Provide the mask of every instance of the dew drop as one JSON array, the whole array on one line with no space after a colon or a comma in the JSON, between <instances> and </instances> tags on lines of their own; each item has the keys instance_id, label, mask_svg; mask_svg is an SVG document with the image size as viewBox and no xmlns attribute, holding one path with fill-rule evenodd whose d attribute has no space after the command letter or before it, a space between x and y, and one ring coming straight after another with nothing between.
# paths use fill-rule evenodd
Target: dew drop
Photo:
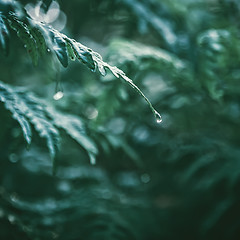
<instances>
[{"instance_id":1,"label":"dew drop","mask_svg":"<svg viewBox=\"0 0 240 240\"><path fill-rule=\"evenodd\" d=\"M161 123L162 122L162 118L160 114L155 110L154 112L156 120L157 123Z\"/></svg>"},{"instance_id":2,"label":"dew drop","mask_svg":"<svg viewBox=\"0 0 240 240\"><path fill-rule=\"evenodd\" d=\"M58 92L54 94L53 99L56 100L56 101L61 99L64 95L62 91L58 91Z\"/></svg>"},{"instance_id":3,"label":"dew drop","mask_svg":"<svg viewBox=\"0 0 240 240\"><path fill-rule=\"evenodd\" d=\"M47 48L47 52L50 52L50 50L51 49Z\"/></svg>"},{"instance_id":4,"label":"dew drop","mask_svg":"<svg viewBox=\"0 0 240 240\"><path fill-rule=\"evenodd\" d=\"M156 119L157 123L161 123L162 121L162 119L157 119L157 121Z\"/></svg>"},{"instance_id":5,"label":"dew drop","mask_svg":"<svg viewBox=\"0 0 240 240\"><path fill-rule=\"evenodd\" d=\"M62 182L59 182L58 186L57 186L59 191L65 193L67 193L71 191L71 186L69 182L65 181L60 181Z\"/></svg>"},{"instance_id":6,"label":"dew drop","mask_svg":"<svg viewBox=\"0 0 240 240\"><path fill-rule=\"evenodd\" d=\"M151 180L151 178L149 174L145 173L143 174L142 174L140 178L143 183L149 183Z\"/></svg>"},{"instance_id":7,"label":"dew drop","mask_svg":"<svg viewBox=\"0 0 240 240\"><path fill-rule=\"evenodd\" d=\"M14 153L11 153L9 156L9 158L10 162L15 163L19 160L18 157L18 155Z\"/></svg>"},{"instance_id":8,"label":"dew drop","mask_svg":"<svg viewBox=\"0 0 240 240\"><path fill-rule=\"evenodd\" d=\"M95 107L90 105L90 106L87 107L85 111L85 114L88 119L95 119L98 115L98 111Z\"/></svg>"}]
</instances>

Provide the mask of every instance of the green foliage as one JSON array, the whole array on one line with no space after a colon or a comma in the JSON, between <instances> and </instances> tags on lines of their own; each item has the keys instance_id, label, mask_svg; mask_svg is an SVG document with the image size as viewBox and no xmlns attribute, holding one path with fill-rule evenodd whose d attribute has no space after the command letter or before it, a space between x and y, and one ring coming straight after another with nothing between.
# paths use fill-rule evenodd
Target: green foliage
<instances>
[{"instance_id":1,"label":"green foliage","mask_svg":"<svg viewBox=\"0 0 240 240\"><path fill-rule=\"evenodd\" d=\"M22 40L26 49L30 56L35 67L38 63L39 54L44 53L46 49L51 49L55 52L58 59L64 67L68 67L68 58L73 60L76 58L94 72L98 69L100 73L104 76L106 75L106 69L109 69L115 77L123 79L127 83L141 95L146 101L157 120L161 122L161 117L159 113L155 110L150 102L138 87L134 84L132 80L126 76L124 72L116 67L113 67L103 61L101 55L95 52L78 42L70 38L49 26L40 22L37 22L28 17L23 15L19 17L16 13L11 12L3 16L8 20L10 26L13 30L17 32L18 37ZM2 20L2 27L4 30L1 35L6 35L6 26ZM7 51L5 41L4 42L3 47L5 51ZM48 43L46 46L46 42ZM49 37L51 40L50 42Z\"/></svg>"},{"instance_id":2,"label":"green foliage","mask_svg":"<svg viewBox=\"0 0 240 240\"><path fill-rule=\"evenodd\" d=\"M217 29L210 29L200 35L198 39L198 43L200 51L201 67L207 70L203 70L203 74L202 79L204 85L213 99L219 100L225 94L230 90L225 85L225 81L233 81L233 79L229 78L229 70L233 72L239 71L238 70L239 61L238 58L240 51L238 44L238 39L237 34L235 30ZM233 61L234 58L237 61Z\"/></svg>"},{"instance_id":3,"label":"green foliage","mask_svg":"<svg viewBox=\"0 0 240 240\"><path fill-rule=\"evenodd\" d=\"M7 55L9 50L9 32L6 26L4 18L0 15L0 44L1 48L3 51L5 55Z\"/></svg>"},{"instance_id":4,"label":"green foliage","mask_svg":"<svg viewBox=\"0 0 240 240\"><path fill-rule=\"evenodd\" d=\"M91 164L95 164L96 162L96 155L98 154L98 150L93 140L87 136L87 135L84 124L80 118L76 116L68 114L65 114L58 112L52 108L48 109L48 111L51 116L54 120L54 124L59 128L61 128L75 140L86 150L89 156Z\"/></svg>"},{"instance_id":5,"label":"green foliage","mask_svg":"<svg viewBox=\"0 0 240 240\"><path fill-rule=\"evenodd\" d=\"M8 109L12 114L13 118L17 120L19 123L22 129L24 137L28 145L29 143L30 145L32 138L32 134L31 130L30 125L25 115L26 115L25 109L22 109L22 105L20 101L19 103L19 100L22 101L17 94L8 86L6 84L0 83L0 101L4 103L7 110Z\"/></svg>"},{"instance_id":6,"label":"green foliage","mask_svg":"<svg viewBox=\"0 0 240 240\"><path fill-rule=\"evenodd\" d=\"M95 72L97 67L102 76L106 76L106 68L108 68L116 78L121 78L140 94L147 102L158 121L161 122L161 115L155 110L150 102L136 85L125 74L125 73L116 67L113 67L103 61L101 55L93 51L85 46L43 23L33 20L24 14L22 9L21 14L12 12L7 12L2 15L1 19L1 45L4 51L8 51L7 43L8 31L4 19L8 21L9 25L16 33L23 43L32 60L33 64L36 66L39 60L39 55L45 55L50 48L55 52L58 59L64 68L68 66L68 57L72 60L77 59L84 64L91 70ZM27 116L34 125L39 134L47 139L47 144L52 157L55 157L59 139L59 134L56 128L45 118L44 109L41 109L39 113L34 111L40 109L37 103L28 99L20 98L24 95L19 96L12 91L13 95L9 99L20 99L19 106L15 106L15 102L10 102L8 98L1 100L12 106L7 108L12 112L22 128L24 136L29 145L31 141L31 130L26 118ZM57 120L56 125L63 128L78 142L87 150L92 163L95 163L95 157L98 151L94 144L86 136L75 129L76 125L78 129L81 122L72 116L66 117L62 116L61 121ZM33 105L31 106L26 105L26 100ZM9 86L4 89L8 93ZM22 107L25 110L21 112ZM26 93L24 97L28 96ZM17 116L17 110L19 112ZM35 110L32 109L33 106Z\"/></svg>"},{"instance_id":7,"label":"green foliage","mask_svg":"<svg viewBox=\"0 0 240 240\"><path fill-rule=\"evenodd\" d=\"M32 94L26 92L22 89L20 90L3 83L0 83L0 101L4 103L6 108L12 113L13 118L17 120L20 125L22 129L23 135L28 145L30 145L32 138L32 133L30 125L33 125L35 129L39 134L42 137L46 139L48 148L52 158L54 158L59 147L60 135L58 129L59 128L64 130L84 148L87 152L92 163L95 163L95 157L98 151L94 143L86 134L85 127L83 123L80 119L75 116L68 115L57 111L52 108L48 107L43 101Z\"/></svg>"},{"instance_id":8,"label":"green foliage","mask_svg":"<svg viewBox=\"0 0 240 240\"><path fill-rule=\"evenodd\" d=\"M31 34L30 30L27 25L26 25L15 16L14 15L10 15L9 19L10 25L11 28L16 31L18 36L22 41L23 42L25 47L31 58L34 65L37 65L38 61L38 55L36 42L38 42L38 39L34 39L32 34Z\"/></svg>"},{"instance_id":9,"label":"green foliage","mask_svg":"<svg viewBox=\"0 0 240 240\"><path fill-rule=\"evenodd\" d=\"M29 94L26 94L24 90L23 92L15 90L9 86L1 82L1 101L5 103L6 108L12 112L13 116L19 123L22 129L24 137L27 143L30 144L32 139L32 135L30 125L30 123L33 124L36 130L40 136L46 138L48 148L52 157L54 158L58 147L59 137L59 133L52 123L48 120L46 115L44 106L39 103L39 100L35 98Z\"/></svg>"},{"instance_id":10,"label":"green foliage","mask_svg":"<svg viewBox=\"0 0 240 240\"><path fill-rule=\"evenodd\" d=\"M240 7L238 1L168 0L138 0L70 1L23 1L27 12L14 1L0 1L1 15L0 27L6 34L1 36L0 52L0 64L1 80L10 84L1 83L1 97L0 122L4 127L0 133L1 160L0 167L0 239L136 239L140 240L155 239L238 240L240 235L239 202L240 173L239 169L240 143L239 131L240 105L239 79L240 75L239 29L238 22ZM54 176L50 175L52 164L49 158L47 138L39 139L40 132L35 128L34 117L48 123L47 131L52 128L61 134L61 147L56 157L57 169ZM131 90L119 80L126 82L139 92L135 84L146 92L154 106L161 111L163 118L161 125L152 120L149 110ZM34 39L38 58L38 67L33 67L20 45L25 37ZM35 13L47 20L54 11L59 13L57 19L49 24L31 14ZM21 38L11 26L11 21L19 23ZM58 28L66 14L68 24L63 28ZM32 145L27 151L21 139ZM4 55L7 51L7 43L10 48L8 58ZM53 80L57 82L55 96ZM13 87L25 85L24 89ZM28 112L32 113L33 118L28 117ZM96 49L102 56L90 49ZM9 10L15 14L9 15Z\"/></svg>"}]
</instances>

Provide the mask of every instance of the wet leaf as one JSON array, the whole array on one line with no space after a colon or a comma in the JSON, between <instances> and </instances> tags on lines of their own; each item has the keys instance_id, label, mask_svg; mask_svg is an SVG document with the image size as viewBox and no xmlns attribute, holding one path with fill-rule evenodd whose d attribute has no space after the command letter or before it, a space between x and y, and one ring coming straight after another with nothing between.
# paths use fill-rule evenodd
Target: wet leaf
<instances>
[{"instance_id":1,"label":"wet leaf","mask_svg":"<svg viewBox=\"0 0 240 240\"><path fill-rule=\"evenodd\" d=\"M27 51L30 56L32 61L35 66L38 64L38 56L39 56L36 44L36 42L33 36L30 32L29 27L23 22L13 15L11 15L8 19L10 27L15 31L20 39L21 39L25 46Z\"/></svg>"},{"instance_id":2,"label":"wet leaf","mask_svg":"<svg viewBox=\"0 0 240 240\"><path fill-rule=\"evenodd\" d=\"M18 101L19 100L17 96L8 85L4 84L0 82L0 101L4 103L6 108L7 109L12 113L12 117L16 120L17 120L21 127L23 134L24 137L28 145L30 145L32 139L32 135L31 128L29 122L26 117L24 113L22 110L21 106Z\"/></svg>"},{"instance_id":3,"label":"wet leaf","mask_svg":"<svg viewBox=\"0 0 240 240\"><path fill-rule=\"evenodd\" d=\"M9 51L9 32L6 25L5 20L1 14L0 15L0 46L3 50L4 55L7 56Z\"/></svg>"},{"instance_id":4,"label":"wet leaf","mask_svg":"<svg viewBox=\"0 0 240 240\"><path fill-rule=\"evenodd\" d=\"M68 57L66 43L64 39L61 34L56 31L52 29L50 29L51 32L53 45L53 49L56 54L58 59L61 63L64 66L62 67L67 67L68 65Z\"/></svg>"}]
</instances>

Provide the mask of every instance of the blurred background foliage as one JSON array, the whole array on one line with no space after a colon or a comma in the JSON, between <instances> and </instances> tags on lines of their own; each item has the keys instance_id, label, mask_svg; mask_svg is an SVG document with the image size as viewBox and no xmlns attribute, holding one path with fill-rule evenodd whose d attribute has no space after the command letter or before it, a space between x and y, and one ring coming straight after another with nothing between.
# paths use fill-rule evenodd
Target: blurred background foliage
<instances>
[{"instance_id":1,"label":"blurred background foliage","mask_svg":"<svg viewBox=\"0 0 240 240\"><path fill-rule=\"evenodd\" d=\"M74 61L65 69L51 55L41 58L37 67L33 66L21 42L13 34L9 56L0 55L0 80L11 85L24 87L26 92L33 92L53 108L76 117L86 125L85 135L98 146L97 165L91 165L85 150L62 131L61 147L56 159L57 164L56 175L52 175L52 162L45 143L34 131L30 149L26 149L20 128L9 112L0 104L0 144L1 148L0 175L0 239L62 239L66 240L121 239L153 240L192 239L239 239L240 233L240 122L240 89L239 85L240 69L239 25L240 3L236 0L117 0L25 1L20 1L32 18L49 23L55 28L100 53L105 61L120 68L140 87L163 117L163 123L157 124L145 102L134 91L110 74L103 77ZM53 99L56 88L64 91L64 97L57 101Z\"/></svg>"}]
</instances>

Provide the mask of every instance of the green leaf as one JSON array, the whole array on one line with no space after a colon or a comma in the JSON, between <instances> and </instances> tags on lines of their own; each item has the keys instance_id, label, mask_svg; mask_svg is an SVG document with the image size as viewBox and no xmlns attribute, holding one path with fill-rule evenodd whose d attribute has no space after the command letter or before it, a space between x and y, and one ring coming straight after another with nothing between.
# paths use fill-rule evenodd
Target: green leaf
<instances>
[{"instance_id":1,"label":"green leaf","mask_svg":"<svg viewBox=\"0 0 240 240\"><path fill-rule=\"evenodd\" d=\"M69 46L70 45L73 50L75 55L78 60L85 64L89 68L93 71L95 71L96 67L91 53L91 49L88 48L76 41L65 36L64 37L64 38Z\"/></svg>"},{"instance_id":2,"label":"green leaf","mask_svg":"<svg viewBox=\"0 0 240 240\"><path fill-rule=\"evenodd\" d=\"M51 121L52 120L48 119L46 113L47 113L46 106L37 98L33 96L33 95L22 90L19 90L4 83L0 82L0 101L5 103L5 107L12 112L13 116L19 123L22 129L25 140L29 145L31 142L32 136L30 124L32 124L41 137L45 138L47 142L47 146L52 158L54 158L56 154L57 150L59 146L59 140L60 138L58 130Z\"/></svg>"},{"instance_id":3,"label":"green leaf","mask_svg":"<svg viewBox=\"0 0 240 240\"><path fill-rule=\"evenodd\" d=\"M9 51L9 32L6 25L4 17L0 14L0 46L3 50L5 56L7 56Z\"/></svg>"},{"instance_id":4,"label":"green leaf","mask_svg":"<svg viewBox=\"0 0 240 240\"><path fill-rule=\"evenodd\" d=\"M64 114L50 107L47 107L45 103L41 100L32 94L28 93L22 89L19 89L15 87L12 87L4 83L0 82L0 101L4 103L6 108L12 113L12 117L18 121L22 129L23 135L27 143L30 144L32 139L32 134L30 125L32 124L41 137L45 138L47 143L48 148L51 156L54 160L56 154L59 147L59 141L60 137L58 129L59 128L63 129L64 131L80 145L81 145L88 155L91 163L95 164L98 151L97 147L93 140L87 135L84 124L81 119L75 116L68 114Z\"/></svg>"},{"instance_id":5,"label":"green leaf","mask_svg":"<svg viewBox=\"0 0 240 240\"><path fill-rule=\"evenodd\" d=\"M99 71L102 76L105 76L106 74L105 66L107 65L103 62L101 55L95 52L93 52L92 55L94 62L97 64L98 68Z\"/></svg>"},{"instance_id":6,"label":"green leaf","mask_svg":"<svg viewBox=\"0 0 240 240\"><path fill-rule=\"evenodd\" d=\"M33 25L38 29L45 29L49 36L44 36L49 48L53 49L62 65L67 68L68 64L68 57L73 60L76 58L86 65L90 70L95 72L97 68L102 76L106 76L106 69L108 69L112 72L114 76L123 80L128 84L145 99L157 120L157 122L161 122L161 116L153 107L151 103L148 99L139 88L135 85L131 79L126 76L124 72L115 66L112 66L107 63L103 61L101 55L95 52L91 49L72 39L45 24L31 20L32 19L28 18L28 24ZM38 61L38 50L42 49L42 44L45 49L45 45L43 39L43 35L39 34L39 31L33 31L33 29L20 20L13 14L9 16L9 21L11 28L16 31L20 39L24 42L27 49L32 59L34 65L36 65ZM50 35L51 41L48 40Z\"/></svg>"},{"instance_id":7,"label":"green leaf","mask_svg":"<svg viewBox=\"0 0 240 240\"><path fill-rule=\"evenodd\" d=\"M53 30L55 29L50 28L50 31L53 44L53 49L56 54L57 57L63 66L63 67L67 67L68 65L68 57L66 43L64 39L61 34L57 31Z\"/></svg>"},{"instance_id":8,"label":"green leaf","mask_svg":"<svg viewBox=\"0 0 240 240\"><path fill-rule=\"evenodd\" d=\"M20 20L14 15L10 15L8 19L10 27L15 31L16 31L19 38L21 39L25 46L29 55L30 55L32 61L35 66L37 65L38 61L38 52L36 42L33 36L30 32L30 27Z\"/></svg>"},{"instance_id":9,"label":"green leaf","mask_svg":"<svg viewBox=\"0 0 240 240\"><path fill-rule=\"evenodd\" d=\"M24 91L19 91L17 92L19 99L19 103L25 114L29 120L41 137L45 138L47 142L47 146L49 150L51 157L54 159L55 156L59 147L60 137L59 131L58 130L50 120L49 118L48 120L46 106L40 99L35 97L33 94L27 93Z\"/></svg>"},{"instance_id":10,"label":"green leaf","mask_svg":"<svg viewBox=\"0 0 240 240\"><path fill-rule=\"evenodd\" d=\"M67 45L67 50L69 58L73 61L77 60L76 59L76 54L75 56L74 51L71 45L67 42L66 47Z\"/></svg>"},{"instance_id":11,"label":"green leaf","mask_svg":"<svg viewBox=\"0 0 240 240\"><path fill-rule=\"evenodd\" d=\"M36 42L38 51L43 57L46 54L47 50L47 46L46 41L42 32L41 33L41 28L36 27L38 26L34 26L30 28L30 32L34 38Z\"/></svg>"},{"instance_id":12,"label":"green leaf","mask_svg":"<svg viewBox=\"0 0 240 240\"><path fill-rule=\"evenodd\" d=\"M97 153L98 155L98 150L95 144L92 139L87 136L84 124L79 117L68 114L63 114L54 110L53 108L48 107L48 112L53 120L55 125L59 128L61 128L72 138L86 150L89 156L90 162L95 165L96 160L95 160Z\"/></svg>"},{"instance_id":13,"label":"green leaf","mask_svg":"<svg viewBox=\"0 0 240 240\"><path fill-rule=\"evenodd\" d=\"M30 145L31 144L32 136L31 128L29 123L26 117L24 112L23 112L18 100L19 100L17 95L16 94L8 85L1 82L0 83L0 101L4 103L6 108L7 109L12 113L12 117L16 120L17 120L21 127L23 134L24 137L28 145Z\"/></svg>"}]
</instances>

